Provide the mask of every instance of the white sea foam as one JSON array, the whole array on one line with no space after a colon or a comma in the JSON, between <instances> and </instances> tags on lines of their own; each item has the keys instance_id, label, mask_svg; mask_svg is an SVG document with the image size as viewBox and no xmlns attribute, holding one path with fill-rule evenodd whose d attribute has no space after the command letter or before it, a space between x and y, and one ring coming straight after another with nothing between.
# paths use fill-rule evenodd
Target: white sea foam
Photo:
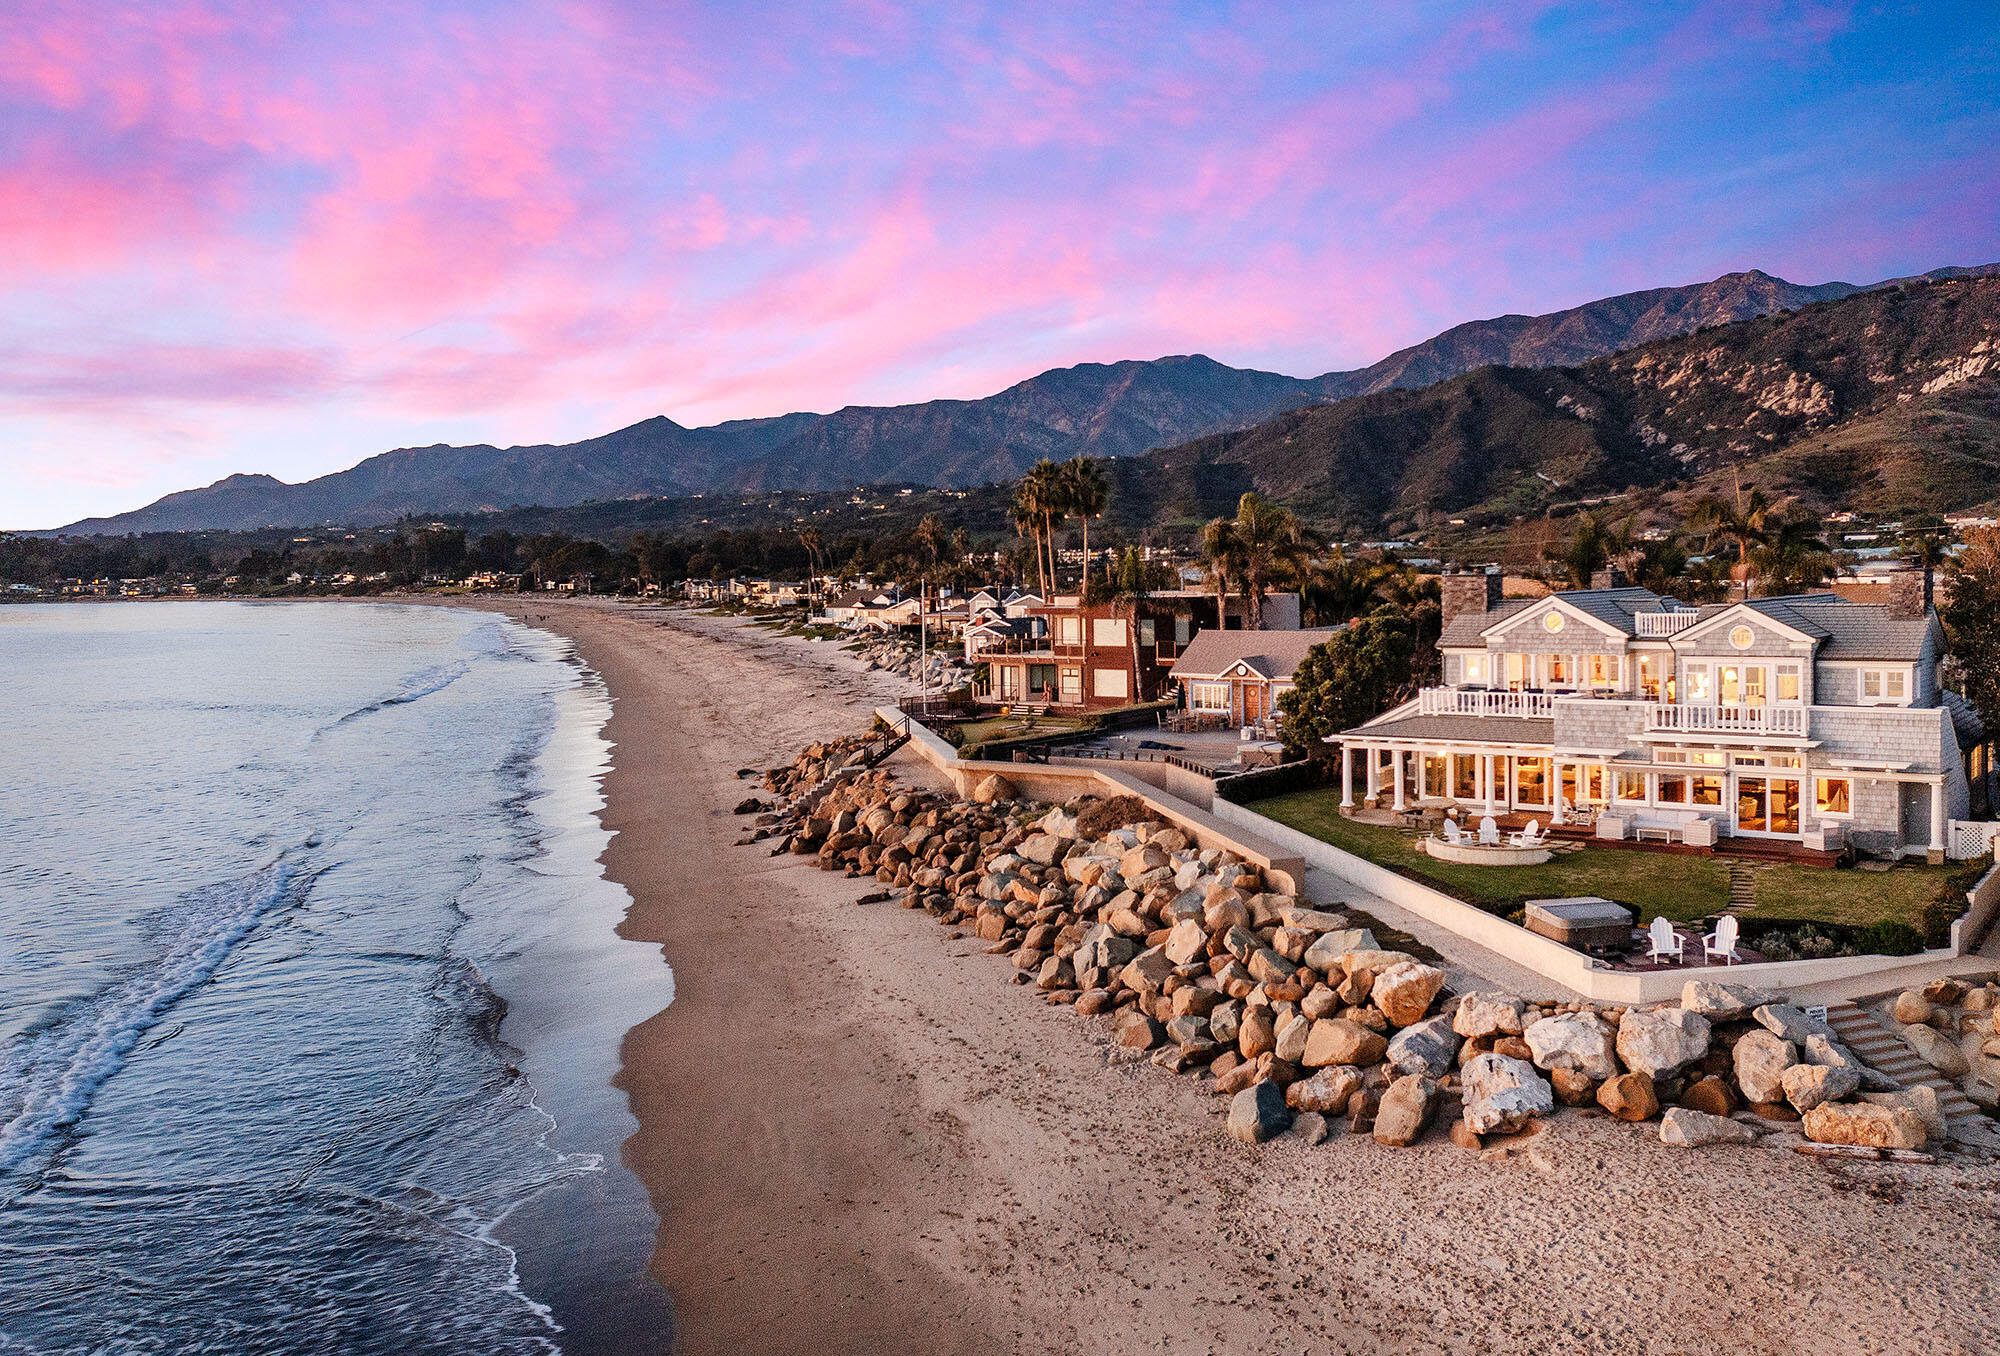
<instances>
[{"instance_id":1,"label":"white sea foam","mask_svg":"<svg viewBox=\"0 0 2000 1356\"><path fill-rule=\"evenodd\" d=\"M310 878L283 857L246 876L194 892L173 913L173 930L160 956L60 1015L52 1025L8 1048L0 1069L0 1174L13 1173L87 1112L98 1089L119 1069L135 1045L177 1002L205 982L266 914L294 899Z\"/></svg>"}]
</instances>

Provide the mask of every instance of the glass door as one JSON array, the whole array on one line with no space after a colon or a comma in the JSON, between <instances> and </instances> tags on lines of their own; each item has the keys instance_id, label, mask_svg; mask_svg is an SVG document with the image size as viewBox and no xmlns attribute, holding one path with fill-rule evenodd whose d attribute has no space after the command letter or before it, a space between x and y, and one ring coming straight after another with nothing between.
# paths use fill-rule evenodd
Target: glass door
<instances>
[{"instance_id":1,"label":"glass door","mask_svg":"<svg viewBox=\"0 0 2000 1356\"><path fill-rule=\"evenodd\" d=\"M1737 827L1740 832L1763 834L1796 834L1800 832L1801 781L1793 778L1754 776L1738 776L1737 781Z\"/></svg>"},{"instance_id":2,"label":"glass door","mask_svg":"<svg viewBox=\"0 0 2000 1356\"><path fill-rule=\"evenodd\" d=\"M1764 777L1738 777L1737 790L1737 828L1742 832L1761 833L1768 832L1767 808L1766 804L1767 782Z\"/></svg>"}]
</instances>

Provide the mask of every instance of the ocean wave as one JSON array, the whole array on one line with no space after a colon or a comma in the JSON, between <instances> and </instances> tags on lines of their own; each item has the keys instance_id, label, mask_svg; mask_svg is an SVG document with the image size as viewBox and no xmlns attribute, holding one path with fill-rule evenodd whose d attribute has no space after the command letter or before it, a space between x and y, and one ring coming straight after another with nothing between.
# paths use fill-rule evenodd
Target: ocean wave
<instances>
[{"instance_id":1,"label":"ocean wave","mask_svg":"<svg viewBox=\"0 0 2000 1356\"><path fill-rule=\"evenodd\" d=\"M161 954L94 995L71 1006L45 1027L17 1038L0 1056L0 1176L15 1173L87 1114L98 1089L121 1068L140 1040L180 1001L205 983L266 914L302 900L315 873L302 869L289 852L254 873L189 893L174 910Z\"/></svg>"},{"instance_id":2,"label":"ocean wave","mask_svg":"<svg viewBox=\"0 0 2000 1356\"><path fill-rule=\"evenodd\" d=\"M445 689L465 674L470 666L468 662L460 661L432 666L410 676L398 692L347 712L320 731L321 734L376 712L417 701Z\"/></svg>"}]
</instances>

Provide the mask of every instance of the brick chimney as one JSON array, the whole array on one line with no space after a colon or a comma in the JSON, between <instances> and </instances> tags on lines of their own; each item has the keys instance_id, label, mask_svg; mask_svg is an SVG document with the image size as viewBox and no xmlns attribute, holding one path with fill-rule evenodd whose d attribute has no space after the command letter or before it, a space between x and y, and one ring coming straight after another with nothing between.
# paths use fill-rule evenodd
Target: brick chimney
<instances>
[{"instance_id":1,"label":"brick chimney","mask_svg":"<svg viewBox=\"0 0 2000 1356\"><path fill-rule=\"evenodd\" d=\"M1889 604L1891 616L1900 619L1920 619L1926 616L1933 606L1933 573L1927 568L1913 567L1895 571L1889 577Z\"/></svg>"},{"instance_id":2,"label":"brick chimney","mask_svg":"<svg viewBox=\"0 0 2000 1356\"><path fill-rule=\"evenodd\" d=\"M1442 576L1440 582L1441 618L1443 624L1448 625L1454 617L1463 614L1482 614L1495 610L1502 598L1502 575L1495 570L1477 573L1453 573Z\"/></svg>"},{"instance_id":3,"label":"brick chimney","mask_svg":"<svg viewBox=\"0 0 2000 1356\"><path fill-rule=\"evenodd\" d=\"M1594 572L1591 577L1590 589L1597 590L1619 589L1627 586L1628 579L1622 570L1614 566Z\"/></svg>"}]
</instances>

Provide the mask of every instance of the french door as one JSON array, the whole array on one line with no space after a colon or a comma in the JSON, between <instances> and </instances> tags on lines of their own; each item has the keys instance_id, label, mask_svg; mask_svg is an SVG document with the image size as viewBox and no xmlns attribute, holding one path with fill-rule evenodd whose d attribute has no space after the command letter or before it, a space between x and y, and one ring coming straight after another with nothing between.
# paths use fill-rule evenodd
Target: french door
<instances>
[{"instance_id":1,"label":"french door","mask_svg":"<svg viewBox=\"0 0 2000 1356\"><path fill-rule=\"evenodd\" d=\"M1737 780L1737 827L1740 832L1760 834L1796 834L1800 832L1801 779L1787 777L1739 776Z\"/></svg>"}]
</instances>

